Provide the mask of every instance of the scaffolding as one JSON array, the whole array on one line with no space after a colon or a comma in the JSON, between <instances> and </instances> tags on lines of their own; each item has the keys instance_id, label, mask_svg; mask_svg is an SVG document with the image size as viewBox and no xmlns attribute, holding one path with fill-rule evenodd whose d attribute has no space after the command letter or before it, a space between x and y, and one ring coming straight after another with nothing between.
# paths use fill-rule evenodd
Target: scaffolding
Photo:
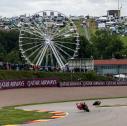
<instances>
[{"instance_id":1,"label":"scaffolding","mask_svg":"<svg viewBox=\"0 0 127 126\"><path fill-rule=\"evenodd\" d=\"M94 69L94 60L92 59L70 59L67 65L68 65L69 70L72 71L76 70L82 72L93 71Z\"/></svg>"}]
</instances>

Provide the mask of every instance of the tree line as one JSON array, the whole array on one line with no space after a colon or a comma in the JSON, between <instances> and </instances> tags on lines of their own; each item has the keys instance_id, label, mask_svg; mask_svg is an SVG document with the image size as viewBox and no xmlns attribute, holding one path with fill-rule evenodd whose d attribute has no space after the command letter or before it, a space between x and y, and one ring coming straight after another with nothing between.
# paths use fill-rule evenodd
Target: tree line
<instances>
[{"instance_id":1,"label":"tree line","mask_svg":"<svg viewBox=\"0 0 127 126\"><path fill-rule=\"evenodd\" d=\"M127 56L127 48L122 41L118 35L114 35L112 34L108 31L101 30L97 30L94 35L91 36L91 42L88 41L85 37L86 36L80 35L80 46L78 58L88 58L92 57L95 59L106 59L117 58L115 59L126 58ZM18 45L19 35L19 31L17 30L8 30L10 31L4 30L0 30L0 61L6 62L17 63L21 63L23 62L21 56Z\"/></svg>"},{"instance_id":2,"label":"tree line","mask_svg":"<svg viewBox=\"0 0 127 126\"><path fill-rule=\"evenodd\" d=\"M122 59L127 57L127 48L125 44L124 44L120 38L120 36L113 34L110 33L110 31L101 30L97 30L91 37L90 43L84 36L80 36L80 43L79 58L84 58L82 57L89 58L92 56L95 59L112 59L110 58Z\"/></svg>"},{"instance_id":3,"label":"tree line","mask_svg":"<svg viewBox=\"0 0 127 126\"><path fill-rule=\"evenodd\" d=\"M18 43L19 31L15 30L7 30L9 31L5 30L0 30L0 61L6 62L19 63L21 62L20 55L18 47Z\"/></svg>"}]
</instances>

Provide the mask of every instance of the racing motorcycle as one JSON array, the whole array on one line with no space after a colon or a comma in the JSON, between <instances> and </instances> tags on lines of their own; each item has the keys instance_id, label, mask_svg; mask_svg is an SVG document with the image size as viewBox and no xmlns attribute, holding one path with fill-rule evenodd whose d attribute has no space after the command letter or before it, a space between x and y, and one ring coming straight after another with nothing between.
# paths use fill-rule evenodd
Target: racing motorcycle
<instances>
[{"instance_id":1,"label":"racing motorcycle","mask_svg":"<svg viewBox=\"0 0 127 126\"><path fill-rule=\"evenodd\" d=\"M90 111L86 103L85 103L79 102L81 103L76 103L77 108L80 110L84 110L86 112L90 112Z\"/></svg>"}]
</instances>

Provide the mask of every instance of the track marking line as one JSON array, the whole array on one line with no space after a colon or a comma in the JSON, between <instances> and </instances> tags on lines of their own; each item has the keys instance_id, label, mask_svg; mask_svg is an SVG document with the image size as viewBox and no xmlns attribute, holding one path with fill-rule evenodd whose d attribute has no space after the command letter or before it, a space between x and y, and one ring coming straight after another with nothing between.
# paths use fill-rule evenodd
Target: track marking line
<instances>
[{"instance_id":1,"label":"track marking line","mask_svg":"<svg viewBox=\"0 0 127 126\"><path fill-rule=\"evenodd\" d=\"M65 116L52 116L51 118L53 119L62 118Z\"/></svg>"},{"instance_id":2,"label":"track marking line","mask_svg":"<svg viewBox=\"0 0 127 126\"><path fill-rule=\"evenodd\" d=\"M60 114L65 112L61 112L57 111L59 112L55 111L54 112L50 112L50 113L55 114Z\"/></svg>"},{"instance_id":3,"label":"track marking line","mask_svg":"<svg viewBox=\"0 0 127 126\"><path fill-rule=\"evenodd\" d=\"M43 119L37 120L29 121L23 124L29 124L41 122L47 122L53 119L58 119L66 117L69 113L60 111L55 111L41 110L24 110L26 111L30 111L43 112L48 112L54 115L49 119L45 120L47 119ZM6 126L20 126L18 125L3 125Z\"/></svg>"},{"instance_id":4,"label":"track marking line","mask_svg":"<svg viewBox=\"0 0 127 126\"><path fill-rule=\"evenodd\" d=\"M50 120L32 120L34 121L30 121L25 124L27 124L40 122L48 122Z\"/></svg>"},{"instance_id":5,"label":"track marking line","mask_svg":"<svg viewBox=\"0 0 127 126\"><path fill-rule=\"evenodd\" d=\"M35 112L48 112L48 110L38 110Z\"/></svg>"},{"instance_id":6,"label":"track marking line","mask_svg":"<svg viewBox=\"0 0 127 126\"><path fill-rule=\"evenodd\" d=\"M19 126L17 125L2 125L5 126Z\"/></svg>"}]
</instances>

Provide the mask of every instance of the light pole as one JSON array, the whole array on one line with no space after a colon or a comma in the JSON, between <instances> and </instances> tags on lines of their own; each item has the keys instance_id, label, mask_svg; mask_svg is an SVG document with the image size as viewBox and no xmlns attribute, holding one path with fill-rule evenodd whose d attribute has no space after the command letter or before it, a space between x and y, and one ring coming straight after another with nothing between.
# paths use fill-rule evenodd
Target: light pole
<instances>
[{"instance_id":1,"label":"light pole","mask_svg":"<svg viewBox=\"0 0 127 126\"><path fill-rule=\"evenodd\" d=\"M119 9L120 1L118 0L118 11Z\"/></svg>"}]
</instances>

